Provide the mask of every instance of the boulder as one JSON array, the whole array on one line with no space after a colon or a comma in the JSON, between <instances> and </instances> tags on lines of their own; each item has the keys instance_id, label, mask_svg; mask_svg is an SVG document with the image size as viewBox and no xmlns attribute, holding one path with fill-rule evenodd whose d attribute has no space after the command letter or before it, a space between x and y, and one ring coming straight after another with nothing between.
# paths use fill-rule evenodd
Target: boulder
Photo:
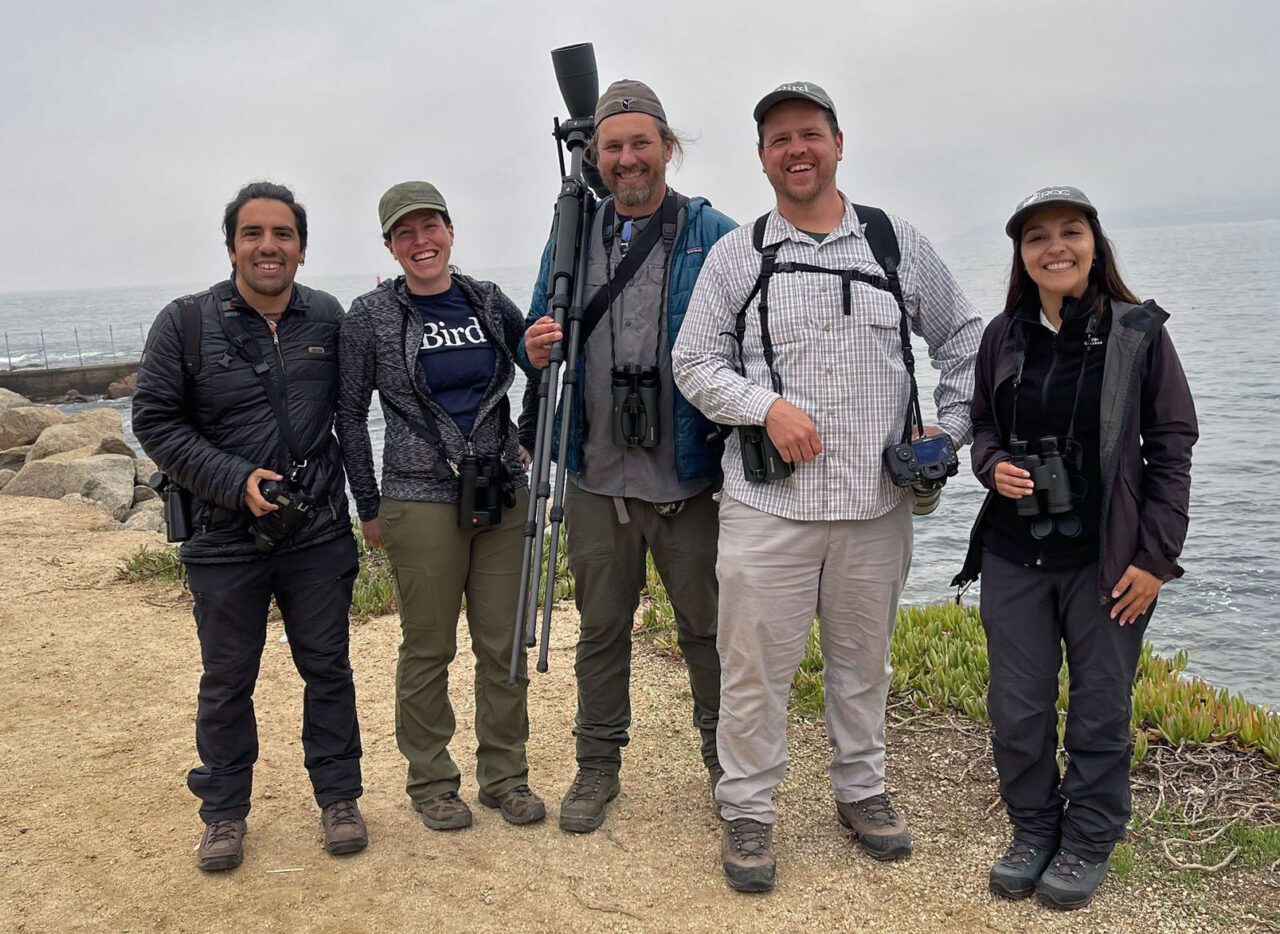
<instances>
[{"instance_id":1,"label":"boulder","mask_svg":"<svg viewBox=\"0 0 1280 934\"><path fill-rule=\"evenodd\" d=\"M133 503L134 479L134 466L132 457L116 454L99 454L73 462L69 466L82 472L84 479L78 492L86 499L94 503L118 521L123 521L128 515Z\"/></svg>"},{"instance_id":2,"label":"boulder","mask_svg":"<svg viewBox=\"0 0 1280 934\"><path fill-rule=\"evenodd\" d=\"M150 478L158 469L155 463L148 459L142 458L138 458L135 463L135 485L148 485Z\"/></svg>"},{"instance_id":3,"label":"boulder","mask_svg":"<svg viewBox=\"0 0 1280 934\"><path fill-rule=\"evenodd\" d=\"M124 529L132 531L164 532L163 505L157 500L150 500L139 504L130 512L124 523Z\"/></svg>"},{"instance_id":4,"label":"boulder","mask_svg":"<svg viewBox=\"0 0 1280 934\"><path fill-rule=\"evenodd\" d=\"M84 479L83 473L72 463L59 462L52 460L39 460L26 465L0 491L0 496L24 496L61 499L69 493L78 495Z\"/></svg>"},{"instance_id":5,"label":"boulder","mask_svg":"<svg viewBox=\"0 0 1280 934\"><path fill-rule=\"evenodd\" d=\"M102 435L118 435L123 436L123 428L120 413L114 409L106 407L87 409L75 413L68 417L67 421L76 424L91 425L98 429Z\"/></svg>"},{"instance_id":6,"label":"boulder","mask_svg":"<svg viewBox=\"0 0 1280 934\"><path fill-rule=\"evenodd\" d=\"M105 426L97 422L73 421L52 425L44 430L32 445L25 461L29 462L42 459L52 455L87 447L96 448L91 453L111 453L132 456L132 450L125 440L117 417L114 430L104 430Z\"/></svg>"},{"instance_id":7,"label":"boulder","mask_svg":"<svg viewBox=\"0 0 1280 934\"><path fill-rule=\"evenodd\" d=\"M16 471L9 469L0 469L0 491L12 479L16 476Z\"/></svg>"},{"instance_id":8,"label":"boulder","mask_svg":"<svg viewBox=\"0 0 1280 934\"><path fill-rule=\"evenodd\" d=\"M42 406L28 405L9 408L0 414L0 450L34 443L42 432L51 426L65 421L64 415L52 406Z\"/></svg>"},{"instance_id":9,"label":"boulder","mask_svg":"<svg viewBox=\"0 0 1280 934\"><path fill-rule=\"evenodd\" d=\"M132 396L136 390L137 372L127 374L124 378L113 382L107 387L106 396L109 399L118 399Z\"/></svg>"},{"instance_id":10,"label":"boulder","mask_svg":"<svg viewBox=\"0 0 1280 934\"><path fill-rule=\"evenodd\" d=\"M26 461L26 455L30 448L30 445L21 445L0 451L0 469L11 469L16 471L21 470Z\"/></svg>"},{"instance_id":11,"label":"boulder","mask_svg":"<svg viewBox=\"0 0 1280 934\"><path fill-rule=\"evenodd\" d=\"M66 392L58 401L63 404L77 404L92 401L78 390L72 389Z\"/></svg>"},{"instance_id":12,"label":"boulder","mask_svg":"<svg viewBox=\"0 0 1280 934\"><path fill-rule=\"evenodd\" d=\"M159 499L158 493L148 485L139 485L135 484L134 488L133 501L135 506L142 503Z\"/></svg>"},{"instance_id":13,"label":"boulder","mask_svg":"<svg viewBox=\"0 0 1280 934\"><path fill-rule=\"evenodd\" d=\"M16 406L29 406L32 404L30 400L18 393L4 388L0 388L0 412Z\"/></svg>"}]
</instances>

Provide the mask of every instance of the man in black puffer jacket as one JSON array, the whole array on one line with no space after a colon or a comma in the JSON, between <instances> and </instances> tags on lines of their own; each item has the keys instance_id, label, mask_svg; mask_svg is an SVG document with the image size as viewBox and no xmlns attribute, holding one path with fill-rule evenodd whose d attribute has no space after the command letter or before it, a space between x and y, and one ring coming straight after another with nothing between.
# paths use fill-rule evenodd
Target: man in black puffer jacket
<instances>
[{"instance_id":1,"label":"man in black puffer jacket","mask_svg":"<svg viewBox=\"0 0 1280 934\"><path fill-rule=\"evenodd\" d=\"M358 562L345 493L341 454L332 427L338 380L338 338L344 312L332 296L293 283L307 244L306 212L286 187L260 181L245 186L227 206L223 224L232 270L232 279L167 305L150 329L133 402L133 431L146 452L174 483L191 492L191 534L180 550L192 596L203 665L196 721L197 748L203 765L190 771L187 786L203 801L199 812L206 825L197 854L197 866L208 871L240 865L258 747L252 697L265 640L268 609L273 595L281 610L294 662L305 683L302 738L306 765L320 807L325 849L335 854L363 850L368 838L355 799L361 795L360 743L349 654L349 609ZM315 499L307 515L286 531L280 521L286 514L264 480L288 487L292 479ZM278 401L288 427L276 416Z\"/></svg>"}]
</instances>

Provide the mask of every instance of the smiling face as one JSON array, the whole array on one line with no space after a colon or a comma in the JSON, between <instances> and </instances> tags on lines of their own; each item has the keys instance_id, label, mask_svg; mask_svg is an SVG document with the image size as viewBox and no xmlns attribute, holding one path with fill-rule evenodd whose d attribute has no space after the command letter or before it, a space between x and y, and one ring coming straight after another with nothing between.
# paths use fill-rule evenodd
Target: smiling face
<instances>
[{"instance_id":1,"label":"smiling face","mask_svg":"<svg viewBox=\"0 0 1280 934\"><path fill-rule=\"evenodd\" d=\"M298 268L305 260L293 210L282 201L271 199L254 199L247 202L239 209L232 248L227 251L235 268L237 289L251 305L256 298L273 298L281 295L291 288Z\"/></svg>"},{"instance_id":2,"label":"smiling face","mask_svg":"<svg viewBox=\"0 0 1280 934\"><path fill-rule=\"evenodd\" d=\"M760 125L761 140L759 153L762 167L776 193L780 203L787 202L797 205L811 204L832 191L837 165L843 154L843 132L833 132L826 111L818 105L805 100L786 100L769 109Z\"/></svg>"},{"instance_id":3,"label":"smiling face","mask_svg":"<svg viewBox=\"0 0 1280 934\"><path fill-rule=\"evenodd\" d=\"M1049 206L1030 215L1022 227L1019 243L1020 255L1027 272L1040 291L1043 306L1045 296L1055 296L1058 302L1068 296L1078 298L1085 293L1095 255L1095 240L1087 218L1081 210L1067 206Z\"/></svg>"},{"instance_id":4,"label":"smiling face","mask_svg":"<svg viewBox=\"0 0 1280 934\"><path fill-rule=\"evenodd\" d=\"M416 294L438 294L448 290L451 285L450 257L454 234L452 225L445 223L438 211L424 209L414 211L397 220L391 230L386 245L405 273L409 292Z\"/></svg>"},{"instance_id":5,"label":"smiling face","mask_svg":"<svg viewBox=\"0 0 1280 934\"><path fill-rule=\"evenodd\" d=\"M666 193L665 169L673 154L673 143L663 140L657 119L644 113L621 113L607 118L599 124L595 145L599 170L619 209L633 216L645 216L656 211Z\"/></svg>"}]
</instances>

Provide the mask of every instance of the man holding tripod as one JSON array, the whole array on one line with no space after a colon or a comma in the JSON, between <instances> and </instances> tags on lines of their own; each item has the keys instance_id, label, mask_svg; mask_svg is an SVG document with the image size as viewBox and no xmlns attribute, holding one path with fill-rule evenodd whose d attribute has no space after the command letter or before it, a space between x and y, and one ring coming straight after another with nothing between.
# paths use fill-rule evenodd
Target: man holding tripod
<instances>
[{"instance_id":1,"label":"man holding tripod","mask_svg":"<svg viewBox=\"0 0 1280 934\"><path fill-rule=\"evenodd\" d=\"M624 80L611 84L596 104L590 152L611 194L591 218L586 265L586 304L577 369L579 392L571 395L568 450L559 452L558 463L571 477L565 496L568 556L582 623L574 667L579 691L575 731L578 772L561 805L560 827L571 832L592 832L604 822L606 804L618 794L622 747L627 744L630 721L629 680L633 620L646 575L646 552L651 553L674 608L680 645L690 673L694 723L701 733L703 759L714 787L720 773L716 750L720 671L716 647L717 586L715 577L717 508L711 496L718 467L705 444L712 427L673 386L670 355L703 260L712 245L736 225L701 198L688 198L668 188L665 169L682 148L654 91L640 81ZM547 313L552 243L544 253L521 357L535 380L563 331Z\"/></svg>"},{"instance_id":2,"label":"man holding tripod","mask_svg":"<svg viewBox=\"0 0 1280 934\"><path fill-rule=\"evenodd\" d=\"M770 92L755 107L759 159L777 198L775 210L719 241L702 271L674 357L676 383L697 407L720 424L741 426L725 452L718 569L721 587L719 649L723 673L718 755L726 773L716 793L725 830L721 861L732 888L760 892L774 887L772 792L786 773L787 702L791 681L805 650L815 613L820 618L827 734L835 752L829 769L838 818L873 858L898 859L911 853L911 835L884 789L884 732L890 638L911 556L913 496L883 455L887 451L933 470L916 481L927 499L916 507L922 514L956 461L954 447L970 437L969 406L982 323L927 240L905 221L849 202L834 184L844 142L830 97L816 85L799 81ZM924 337L940 377L936 398L941 430L920 424L910 352L910 330ZM941 450L938 461L924 459L925 448ZM913 446L912 435L935 437Z\"/></svg>"}]
</instances>

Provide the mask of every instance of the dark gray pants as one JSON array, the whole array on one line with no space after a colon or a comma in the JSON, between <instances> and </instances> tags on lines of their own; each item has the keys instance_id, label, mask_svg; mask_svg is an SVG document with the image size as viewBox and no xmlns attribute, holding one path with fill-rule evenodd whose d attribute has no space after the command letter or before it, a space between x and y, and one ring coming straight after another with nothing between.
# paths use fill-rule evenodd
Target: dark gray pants
<instances>
[{"instance_id":1,"label":"dark gray pants","mask_svg":"<svg viewBox=\"0 0 1280 934\"><path fill-rule=\"evenodd\" d=\"M717 506L708 490L688 500L682 511L673 516L659 516L652 504L636 499L625 499L629 522L620 523L613 499L568 485L565 501L568 557L575 581L575 600L581 619L575 666L578 691L578 712L574 728L578 765L616 774L621 768L621 748L628 743L631 715L629 691L633 623L646 573L646 551L650 551L673 607L679 644L689 671L694 723L701 735L701 752L705 764L716 764L716 729L719 713L720 665L716 645L717 597L716 562L718 529Z\"/></svg>"},{"instance_id":2,"label":"dark gray pants","mask_svg":"<svg viewBox=\"0 0 1280 934\"><path fill-rule=\"evenodd\" d=\"M1130 731L1132 685L1150 611L1136 622L1123 627L1109 617L1110 607L1098 605L1098 564L1062 570L1020 566L983 551L981 613L987 639L990 670L988 709L994 728L993 744L1001 791L1016 839L1051 848L1060 845L1090 861L1104 860L1122 836L1131 811L1129 764L1132 747ZM1065 645L1069 676L1068 711L1064 745L1068 758L1065 774L1060 776L1056 759L1058 676Z\"/></svg>"}]
</instances>

